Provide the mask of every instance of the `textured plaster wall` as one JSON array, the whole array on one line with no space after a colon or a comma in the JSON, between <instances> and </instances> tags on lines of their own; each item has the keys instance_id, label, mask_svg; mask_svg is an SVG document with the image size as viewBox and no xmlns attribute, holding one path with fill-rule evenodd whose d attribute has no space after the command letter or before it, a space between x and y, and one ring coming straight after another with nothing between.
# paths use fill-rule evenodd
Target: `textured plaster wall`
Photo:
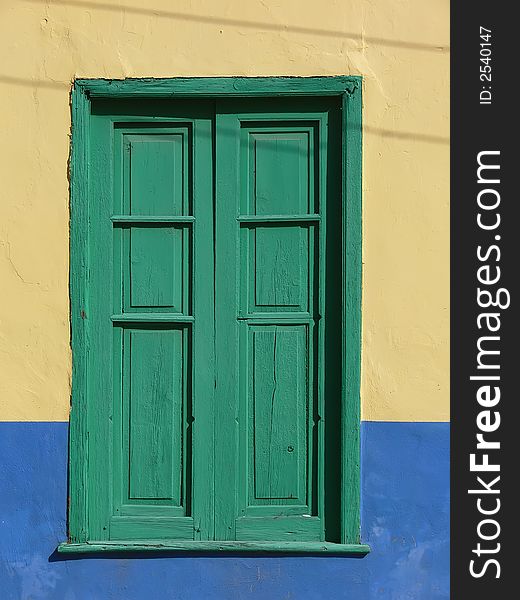
<instances>
[{"instance_id":1,"label":"textured plaster wall","mask_svg":"<svg viewBox=\"0 0 520 600\"><path fill-rule=\"evenodd\" d=\"M68 284L68 190L67 169L70 127L69 92L74 77L316 75L357 74L364 75L364 195L363 418L369 420L422 421L448 420L448 170L449 0L321 0L216 0L210 3L199 0L101 0L0 0L0 180L3 186L0 207L0 421L59 421L68 419L70 372Z\"/></svg>"}]
</instances>

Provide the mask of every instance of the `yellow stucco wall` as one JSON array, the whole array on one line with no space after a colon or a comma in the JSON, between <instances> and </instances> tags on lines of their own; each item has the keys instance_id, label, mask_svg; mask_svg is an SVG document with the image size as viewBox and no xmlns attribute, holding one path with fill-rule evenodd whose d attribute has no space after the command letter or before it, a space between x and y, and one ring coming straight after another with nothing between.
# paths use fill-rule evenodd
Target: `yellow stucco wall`
<instances>
[{"instance_id":1,"label":"yellow stucco wall","mask_svg":"<svg viewBox=\"0 0 520 600\"><path fill-rule=\"evenodd\" d=\"M442 421L449 419L449 0L249 0L120 0L0 0L0 420L68 420L71 361L69 342L68 269L68 191L67 168L70 128L69 92L73 77L207 76L312 75L359 74L364 76L364 240L362 417L369 420Z\"/></svg>"}]
</instances>

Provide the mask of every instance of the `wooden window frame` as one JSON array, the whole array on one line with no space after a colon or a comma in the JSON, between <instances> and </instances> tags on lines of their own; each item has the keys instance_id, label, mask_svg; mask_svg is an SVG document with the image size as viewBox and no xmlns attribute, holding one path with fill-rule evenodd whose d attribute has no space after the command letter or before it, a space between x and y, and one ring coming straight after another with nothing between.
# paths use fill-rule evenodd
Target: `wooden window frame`
<instances>
[{"instance_id":1,"label":"wooden window frame","mask_svg":"<svg viewBox=\"0 0 520 600\"><path fill-rule=\"evenodd\" d=\"M59 552L142 551L211 551L357 554L366 554L371 549L360 541L360 413L362 226L362 78L357 76L334 76L330 77L247 77L135 79L116 80L98 79L79 79L74 82L72 93L72 130L70 172L70 271L72 382L69 445L69 498L68 541L58 545ZM89 280L87 233L89 218L88 210L89 162L89 124L92 98L136 98L143 99L168 98L295 97L293 96L335 96L340 98L342 114L342 224L342 278L341 285L342 307L341 498L341 543L323 542L296 542L184 541L157 543L89 542L87 515L87 478L88 450L86 370L89 347L89 321L86 317Z\"/></svg>"}]
</instances>

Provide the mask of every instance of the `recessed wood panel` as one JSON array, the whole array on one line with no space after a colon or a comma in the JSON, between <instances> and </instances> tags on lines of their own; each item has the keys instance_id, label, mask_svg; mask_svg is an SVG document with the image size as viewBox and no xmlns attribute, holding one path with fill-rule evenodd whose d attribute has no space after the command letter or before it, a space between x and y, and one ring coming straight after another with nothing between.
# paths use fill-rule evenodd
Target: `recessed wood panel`
<instances>
[{"instance_id":1,"label":"recessed wood panel","mask_svg":"<svg viewBox=\"0 0 520 600\"><path fill-rule=\"evenodd\" d=\"M298 307L302 310L306 310L306 299L308 292L308 250L307 229L296 226L289 226L275 227L256 227L254 234L254 258L255 262L254 277L254 297L255 305L259 307Z\"/></svg>"},{"instance_id":2,"label":"recessed wood panel","mask_svg":"<svg viewBox=\"0 0 520 600\"><path fill-rule=\"evenodd\" d=\"M129 258L127 282L129 293L125 293L125 308L167 308L175 312L183 312L183 292L184 270L187 266L186 245L184 241L185 233L181 227L153 227L133 227L128 231L129 241Z\"/></svg>"},{"instance_id":3,"label":"recessed wood panel","mask_svg":"<svg viewBox=\"0 0 520 600\"><path fill-rule=\"evenodd\" d=\"M267 131L263 133L254 132L250 140L252 154L250 167L253 178L251 189L251 213L259 215L272 214L296 214L309 212L309 181L308 172L309 150L309 136L307 132L290 133L286 132L271 132Z\"/></svg>"},{"instance_id":4,"label":"recessed wood panel","mask_svg":"<svg viewBox=\"0 0 520 600\"><path fill-rule=\"evenodd\" d=\"M173 133L171 134L133 134L124 136L124 149L125 153L124 166L126 177L125 195L129 213L133 215L182 215L185 202L184 193L185 187L184 182L185 174L184 148L186 137L184 133Z\"/></svg>"},{"instance_id":5,"label":"recessed wood panel","mask_svg":"<svg viewBox=\"0 0 520 600\"><path fill-rule=\"evenodd\" d=\"M314 250L314 228L310 225L282 224L258 225L242 228L241 237L241 252L242 256L240 285L242 310L249 313L308 311L312 301Z\"/></svg>"},{"instance_id":6,"label":"recessed wood panel","mask_svg":"<svg viewBox=\"0 0 520 600\"><path fill-rule=\"evenodd\" d=\"M126 383L127 460L128 478L128 500L169 500L168 505L177 506L181 505L181 488L183 463L182 457L183 373L183 329L149 329L125 331L123 352L126 357L123 370L123 378Z\"/></svg>"},{"instance_id":7,"label":"recessed wood panel","mask_svg":"<svg viewBox=\"0 0 520 600\"><path fill-rule=\"evenodd\" d=\"M309 407L307 385L307 326L269 326L252 326L250 334L251 395L250 402L250 456L252 461L251 470L255 477L250 482L250 504L305 504L307 484L306 475L307 451L307 436L306 431Z\"/></svg>"}]
</instances>

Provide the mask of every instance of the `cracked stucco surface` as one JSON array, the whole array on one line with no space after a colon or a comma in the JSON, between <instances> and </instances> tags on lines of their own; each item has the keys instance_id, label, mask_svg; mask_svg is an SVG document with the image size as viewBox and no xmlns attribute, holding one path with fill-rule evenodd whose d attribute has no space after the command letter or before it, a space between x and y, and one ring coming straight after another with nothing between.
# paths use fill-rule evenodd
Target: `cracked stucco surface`
<instances>
[{"instance_id":1,"label":"cracked stucco surface","mask_svg":"<svg viewBox=\"0 0 520 600\"><path fill-rule=\"evenodd\" d=\"M0 116L2 135L0 150L0 179L2 186L0 209L0 420L64 420L68 419L70 372L68 285L68 191L67 168L70 127L69 92L73 77L320 75L357 74L364 75L364 262L362 415L364 419L403 421L448 420L449 323L448 319L449 285L449 0L306 1L298 0L217 0L212 3L195 0L118 0L1 0L0 5Z\"/></svg>"}]
</instances>

